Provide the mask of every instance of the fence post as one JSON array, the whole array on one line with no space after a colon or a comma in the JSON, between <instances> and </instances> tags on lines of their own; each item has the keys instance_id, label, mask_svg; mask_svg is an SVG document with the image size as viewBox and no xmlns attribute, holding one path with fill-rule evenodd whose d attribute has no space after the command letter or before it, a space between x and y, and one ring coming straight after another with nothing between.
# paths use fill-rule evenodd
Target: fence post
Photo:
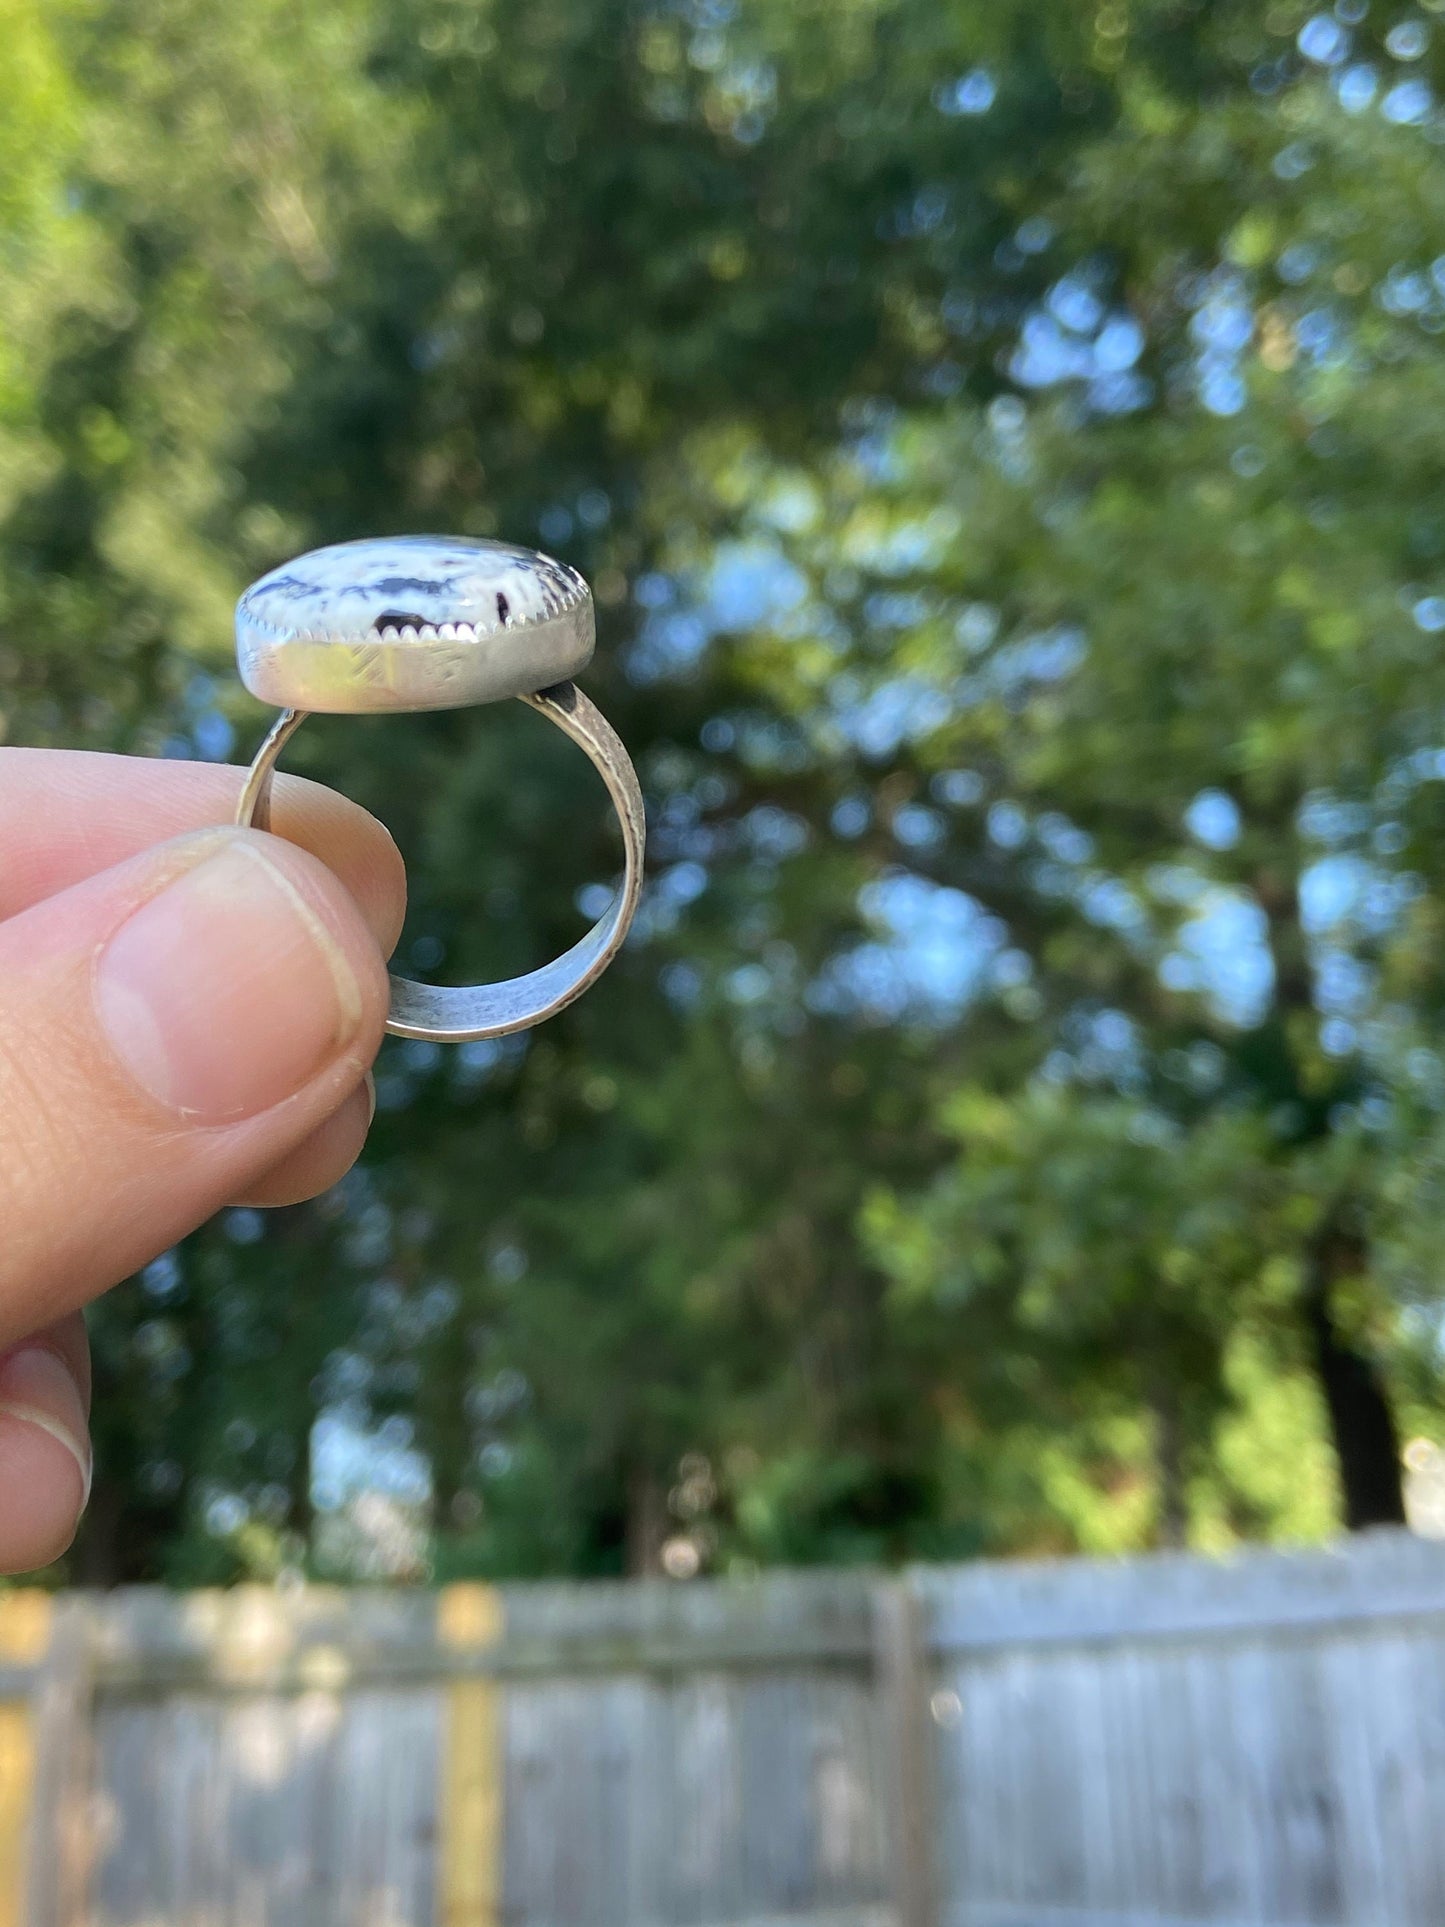
<instances>
[{"instance_id":1,"label":"fence post","mask_svg":"<svg viewBox=\"0 0 1445 1927\"><path fill-rule=\"evenodd\" d=\"M443 1737L442 1798L438 1886L440 1927L495 1927L500 1918L504 1768L499 1685L486 1675L455 1678L446 1691ZM482 1584L457 1584L444 1588L437 1601L437 1629L442 1647L476 1653L498 1643L504 1632L503 1601L498 1590Z\"/></svg>"},{"instance_id":2,"label":"fence post","mask_svg":"<svg viewBox=\"0 0 1445 1927\"><path fill-rule=\"evenodd\" d=\"M36 1589L20 1588L0 1594L0 1666L33 1669L19 1697L0 1700L0 1927L26 1927L29 1911L26 1900L28 1873L33 1853L32 1826L38 1808L35 1796L35 1689L39 1668L51 1643L52 1597Z\"/></svg>"},{"instance_id":3,"label":"fence post","mask_svg":"<svg viewBox=\"0 0 1445 1927\"><path fill-rule=\"evenodd\" d=\"M935 1861L930 1676L921 1602L907 1578L880 1580L874 1595L874 1646L893 1875L893 1896L898 1927L938 1927L939 1915Z\"/></svg>"},{"instance_id":4,"label":"fence post","mask_svg":"<svg viewBox=\"0 0 1445 1927\"><path fill-rule=\"evenodd\" d=\"M33 1701L33 1793L27 1927L82 1927L87 1917L93 1843L92 1796L93 1631L89 1601L82 1595L56 1601L49 1645Z\"/></svg>"}]
</instances>

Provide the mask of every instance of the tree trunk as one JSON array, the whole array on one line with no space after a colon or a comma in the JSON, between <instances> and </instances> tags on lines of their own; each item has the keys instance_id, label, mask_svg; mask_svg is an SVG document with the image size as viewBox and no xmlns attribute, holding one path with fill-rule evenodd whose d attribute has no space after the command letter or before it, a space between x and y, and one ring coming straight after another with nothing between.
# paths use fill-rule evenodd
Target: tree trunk
<instances>
[{"instance_id":1,"label":"tree trunk","mask_svg":"<svg viewBox=\"0 0 1445 1927\"><path fill-rule=\"evenodd\" d=\"M1346 1525L1352 1532L1380 1525L1404 1525L1405 1515L1399 1438L1383 1382L1373 1362L1346 1342L1335 1320L1332 1301L1335 1283L1363 1269L1364 1254L1360 1239L1336 1225L1327 1223L1315 1240L1309 1256L1303 1303L1317 1371L1325 1397L1340 1474Z\"/></svg>"},{"instance_id":2,"label":"tree trunk","mask_svg":"<svg viewBox=\"0 0 1445 1927\"><path fill-rule=\"evenodd\" d=\"M1184 1441L1178 1398L1172 1385L1160 1379L1154 1386L1150 1400L1153 1410L1155 1438L1155 1460L1159 1491L1158 1518L1158 1536L1161 1546L1181 1550L1187 1543L1188 1512L1184 1463Z\"/></svg>"},{"instance_id":3,"label":"tree trunk","mask_svg":"<svg viewBox=\"0 0 1445 1927\"><path fill-rule=\"evenodd\" d=\"M1399 1440L1384 1385L1374 1363L1348 1343L1336 1323L1333 1300L1336 1284L1367 1269L1367 1251L1363 1240L1338 1210L1324 1221L1307 1252L1302 1307L1312 1346L1313 1361L1325 1400L1339 1468L1346 1524L1351 1531L1405 1523ZM1285 1062L1292 1061L1287 1041L1289 1016L1314 1014L1313 976L1299 903L1299 876L1288 879L1262 876L1256 880L1256 896L1269 917Z\"/></svg>"},{"instance_id":4,"label":"tree trunk","mask_svg":"<svg viewBox=\"0 0 1445 1927\"><path fill-rule=\"evenodd\" d=\"M308 1569L314 1549L314 1513L312 1495L311 1427L309 1420L301 1428L294 1442L295 1459L289 1484L288 1529L295 1534L302 1548L302 1562Z\"/></svg>"},{"instance_id":5,"label":"tree trunk","mask_svg":"<svg viewBox=\"0 0 1445 1927\"><path fill-rule=\"evenodd\" d=\"M67 1574L70 1585L103 1590L121 1583L128 1575L122 1570L120 1556L120 1532L125 1510L125 1493L116 1483L102 1474L97 1474L73 1549L67 1557Z\"/></svg>"},{"instance_id":6,"label":"tree trunk","mask_svg":"<svg viewBox=\"0 0 1445 1927\"><path fill-rule=\"evenodd\" d=\"M634 1466L627 1479L626 1568L629 1577L641 1577L659 1574L662 1570L661 1552L670 1530L666 1491L662 1483L650 1470Z\"/></svg>"}]
</instances>

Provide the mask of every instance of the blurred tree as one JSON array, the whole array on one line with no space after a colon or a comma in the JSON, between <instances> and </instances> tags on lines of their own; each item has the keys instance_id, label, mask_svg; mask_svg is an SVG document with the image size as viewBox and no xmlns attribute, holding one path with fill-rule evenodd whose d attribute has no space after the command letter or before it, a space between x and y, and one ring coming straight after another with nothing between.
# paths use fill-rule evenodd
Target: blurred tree
<instances>
[{"instance_id":1,"label":"blurred tree","mask_svg":"<svg viewBox=\"0 0 1445 1927\"><path fill-rule=\"evenodd\" d=\"M1232 1367L1241 1332L1252 1332L1282 1375L1299 1368L1290 1346L1292 1286L1287 1199L1280 1195L1268 1133L1256 1116L1222 1107L1185 1126L1148 1101L1039 1083L1013 1099L965 1089L947 1108L961 1156L917 1207L878 1192L869 1212L872 1241L908 1299L938 1307L940 1343L966 1331L954 1380L972 1387L990 1433L1037 1425L1039 1407L1055 1402L1118 1426L1145 1415L1147 1461L1130 1469L1155 1495L1158 1534L1168 1544L1186 1544L1196 1514L1223 1508L1243 1531L1252 1524L1250 1494L1221 1479L1214 1463L1217 1434L1233 1402Z\"/></svg>"},{"instance_id":2,"label":"blurred tree","mask_svg":"<svg viewBox=\"0 0 1445 1927\"><path fill-rule=\"evenodd\" d=\"M1439 1411L1430 1251L1437 1102L1436 558L1440 162L1429 21L1406 11L1357 29L1299 7L1133 0L1077 14L1032 0L432 0L222 8L211 0L36 12L17 0L14 193L0 202L0 701L14 737L223 756L261 720L228 686L228 601L250 574L314 540L417 526L534 538L576 560L598 588L602 650L589 682L637 752L653 813L653 882L637 939L601 988L537 1037L496 1047L388 1049L373 1151L337 1195L274 1220L232 1212L97 1312L100 1476L75 1575L199 1579L304 1560L313 1507L422 1453L435 1489L438 1570L584 1571L755 1558L852 1558L1324 1527L1265 1459L1315 1465L1326 1411L1353 1524L1399 1510L1389 1381L1414 1416ZM415 863L406 964L463 977L512 969L564 945L617 861L587 769L520 711L312 727L297 760L379 810ZM353 1448L317 1467L312 1426L323 1411Z\"/></svg>"},{"instance_id":3,"label":"blurred tree","mask_svg":"<svg viewBox=\"0 0 1445 1927\"><path fill-rule=\"evenodd\" d=\"M1349 34L1322 15L1232 97L1162 88L1142 64L1106 136L1086 144L1068 196L1033 201L1057 278L1024 316L1006 370L1032 396L875 418L869 445L838 460L816 528L786 551L820 586L852 570L857 643L795 699L820 731L862 714L888 696L908 720L910 784L886 777L910 868L999 911L1023 949L1006 957L1028 1024L1054 1031L1044 1080L1148 1100L1163 1132L1242 1111L1266 1124L1293 1215L1272 1246L1289 1258L1339 1461L1346 1520L1358 1526L1402 1520L1398 1435L1378 1364L1396 1315L1372 1241L1402 1148L1399 1120L1422 1109L1400 1079L1433 1088L1439 748L1440 457L1427 425L1441 402L1439 162L1427 82L1407 77L1361 122L1384 81L1368 62L1345 67ZM1154 1225L1154 1259L1135 1275L1134 1328L1147 1330L1167 1281L1175 1232ZM1080 1135L1060 1146L1085 1169L1114 1099L1072 1110ZM1107 1304L1124 1280L1099 1268L1074 1206L1079 1294L1096 1285ZM1401 71L1417 76L1429 30L1407 21L1383 36ZM984 808L982 846L946 824L937 803ZM1239 1136L1241 1197L1264 1155L1257 1140ZM881 660L872 633L880 616L906 633ZM960 1237L973 1193L967 1144L961 1183ZM1047 1249L1022 1250L1021 1294ZM1199 1388L1197 1356L1176 1386Z\"/></svg>"}]
</instances>

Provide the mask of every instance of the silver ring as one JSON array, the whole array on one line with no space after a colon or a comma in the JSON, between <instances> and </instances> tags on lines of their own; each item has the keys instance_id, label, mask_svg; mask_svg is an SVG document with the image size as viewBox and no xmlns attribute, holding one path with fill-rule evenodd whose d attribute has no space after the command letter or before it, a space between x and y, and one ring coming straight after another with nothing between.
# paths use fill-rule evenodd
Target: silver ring
<instances>
[{"instance_id":1,"label":"silver ring","mask_svg":"<svg viewBox=\"0 0 1445 1927\"><path fill-rule=\"evenodd\" d=\"M455 987L426 985L392 975L388 1031L404 1037L457 1042L501 1036L531 1027L567 1007L601 975L625 939L641 894L645 837L643 800L627 750L601 712L570 680L592 657L595 631L591 591L577 572L537 552L488 541L418 536L370 539L318 549L263 576L241 596L236 615L238 668L247 689L283 710L259 749L242 788L235 819L240 827L270 828L270 786L279 754L308 714L431 710L518 698L554 723L586 752L605 782L623 830L624 876L607 910L581 940L558 958L522 976L491 984Z\"/></svg>"}]
</instances>

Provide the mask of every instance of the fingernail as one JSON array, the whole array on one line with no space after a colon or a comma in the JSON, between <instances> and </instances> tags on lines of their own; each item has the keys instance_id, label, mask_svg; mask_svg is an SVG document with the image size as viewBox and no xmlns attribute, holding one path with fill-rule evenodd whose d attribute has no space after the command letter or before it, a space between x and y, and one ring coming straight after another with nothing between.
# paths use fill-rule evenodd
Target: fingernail
<instances>
[{"instance_id":1,"label":"fingernail","mask_svg":"<svg viewBox=\"0 0 1445 1927\"><path fill-rule=\"evenodd\" d=\"M367 1093L369 1109L368 1114L368 1131L375 1117L377 1108L377 1095L374 1074L369 1069L364 1076L364 1086Z\"/></svg>"},{"instance_id":2,"label":"fingernail","mask_svg":"<svg viewBox=\"0 0 1445 1927\"><path fill-rule=\"evenodd\" d=\"M81 1510L88 1501L91 1487L92 1459L84 1402L76 1381L60 1357L46 1346L30 1345L12 1353L0 1363L0 1413L39 1428L60 1443L74 1457L82 1479Z\"/></svg>"},{"instance_id":3,"label":"fingernail","mask_svg":"<svg viewBox=\"0 0 1445 1927\"><path fill-rule=\"evenodd\" d=\"M135 1081L165 1108L193 1122L218 1123L259 1115L301 1089L357 1033L362 1013L361 991L351 965L317 912L259 842L237 837L223 840L214 853L183 872L130 916L109 941L98 960L94 990L100 1021L117 1056Z\"/></svg>"}]
</instances>

